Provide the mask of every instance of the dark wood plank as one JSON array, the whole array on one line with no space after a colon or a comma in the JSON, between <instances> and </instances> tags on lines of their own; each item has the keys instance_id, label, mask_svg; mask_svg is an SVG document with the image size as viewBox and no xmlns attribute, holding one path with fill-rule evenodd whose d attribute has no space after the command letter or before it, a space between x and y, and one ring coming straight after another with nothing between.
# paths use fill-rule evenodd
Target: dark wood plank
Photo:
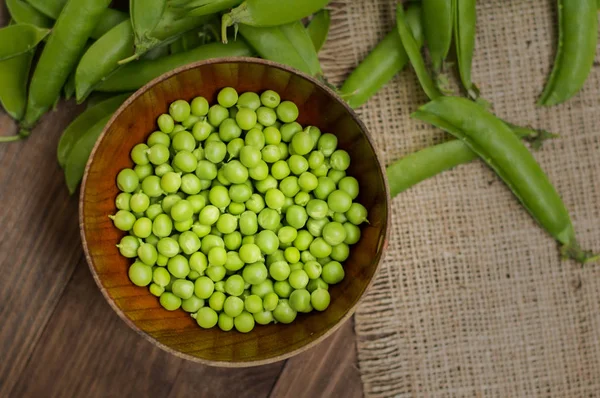
<instances>
[{"instance_id":1,"label":"dark wood plank","mask_svg":"<svg viewBox=\"0 0 600 398\"><path fill-rule=\"evenodd\" d=\"M48 324L27 366L10 396L19 397L106 397L110 396L129 397L167 397L184 361L158 348L141 337L128 327L111 309L95 285L85 261L81 259L75 273Z\"/></svg>"},{"instance_id":2,"label":"dark wood plank","mask_svg":"<svg viewBox=\"0 0 600 398\"><path fill-rule=\"evenodd\" d=\"M362 386L357 365L356 342L352 318L332 336L317 346L306 352L288 360L270 395L271 398L292 397L296 398L309 397L328 397L359 398L363 396Z\"/></svg>"},{"instance_id":3,"label":"dark wood plank","mask_svg":"<svg viewBox=\"0 0 600 398\"><path fill-rule=\"evenodd\" d=\"M202 397L216 397L221 396L245 398L262 398L268 396L284 365L283 361L263 366L238 369L217 368L186 362L174 384L169 398Z\"/></svg>"}]
</instances>

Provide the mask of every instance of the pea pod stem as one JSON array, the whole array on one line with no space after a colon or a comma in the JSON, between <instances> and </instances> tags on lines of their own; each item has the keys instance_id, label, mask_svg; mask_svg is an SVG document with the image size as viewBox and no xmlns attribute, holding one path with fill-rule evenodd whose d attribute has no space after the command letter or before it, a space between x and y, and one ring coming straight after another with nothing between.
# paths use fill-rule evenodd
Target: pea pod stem
<instances>
[{"instance_id":1,"label":"pea pod stem","mask_svg":"<svg viewBox=\"0 0 600 398\"><path fill-rule=\"evenodd\" d=\"M227 29L229 26L241 24L257 27L268 27L286 24L300 20L318 11L323 8L328 4L329 0L247 0L223 16L222 21L222 39L225 44L227 41Z\"/></svg>"},{"instance_id":2,"label":"pea pod stem","mask_svg":"<svg viewBox=\"0 0 600 398\"><path fill-rule=\"evenodd\" d=\"M354 109L363 105L405 67L408 61L408 57L404 48L396 27L394 27L353 71L345 81L339 91L340 96ZM423 43L420 8L418 3L412 3L404 14L408 25L419 46Z\"/></svg>"},{"instance_id":3,"label":"pea pod stem","mask_svg":"<svg viewBox=\"0 0 600 398\"><path fill-rule=\"evenodd\" d=\"M583 86L592 68L596 51L598 32L597 4L595 0L580 0L576 1L564 0L558 0L558 25L559 29L558 48L552 72L537 105L548 106L557 105L573 97Z\"/></svg>"},{"instance_id":4,"label":"pea pod stem","mask_svg":"<svg viewBox=\"0 0 600 398\"><path fill-rule=\"evenodd\" d=\"M145 40L147 36L151 34L158 24L166 8L166 0L130 0L130 5L131 23L135 34L136 46Z\"/></svg>"},{"instance_id":5,"label":"pea pod stem","mask_svg":"<svg viewBox=\"0 0 600 398\"><path fill-rule=\"evenodd\" d=\"M321 50L327 39L330 27L331 21L330 13L327 9L323 9L314 15L314 16L306 28L317 53Z\"/></svg>"},{"instance_id":6,"label":"pea pod stem","mask_svg":"<svg viewBox=\"0 0 600 398\"><path fill-rule=\"evenodd\" d=\"M509 187L536 221L562 245L561 253L583 263L596 259L591 253L581 250L576 240L571 220L562 200L539 165L531 154L505 123L492 114L475 103L466 99L457 97L440 97L419 108L411 117L430 123L446 131L460 140L490 166Z\"/></svg>"},{"instance_id":7,"label":"pea pod stem","mask_svg":"<svg viewBox=\"0 0 600 398\"><path fill-rule=\"evenodd\" d=\"M430 99L436 99L442 95L436 86L428 71L423 58L420 52L420 47L407 26L404 9L402 3L398 3L396 11L396 20L398 32L407 55L422 87L425 92Z\"/></svg>"}]
</instances>

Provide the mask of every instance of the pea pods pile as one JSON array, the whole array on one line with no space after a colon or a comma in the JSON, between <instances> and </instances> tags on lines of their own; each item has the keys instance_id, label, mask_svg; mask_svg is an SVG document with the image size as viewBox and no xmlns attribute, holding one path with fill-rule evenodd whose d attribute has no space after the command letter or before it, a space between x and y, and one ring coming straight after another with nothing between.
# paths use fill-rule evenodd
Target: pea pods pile
<instances>
[{"instance_id":1,"label":"pea pods pile","mask_svg":"<svg viewBox=\"0 0 600 398\"><path fill-rule=\"evenodd\" d=\"M116 198L117 213L111 217L116 227L128 233L117 246L124 257L135 259L128 271L131 281L138 286L148 286L164 308L172 312L180 308L190 313L202 328L218 327L225 331L250 332L256 324L292 323L299 312L325 311L330 302L329 285L341 282L345 275L342 263L349 257L351 245L357 243L361 234L359 226L367 220L367 209L355 200L359 193L359 181L345 173L351 163L348 152L337 148L337 138L312 126L304 127L297 123L298 109L292 101L282 101L275 91L266 91L260 95L250 92L239 95L234 88L226 87L218 93L218 103L211 106L204 97L172 102L168 113L158 117L158 130L150 134L146 142L135 145L131 151L131 159L136 166L119 171L116 183L122 192Z\"/></svg>"}]
</instances>

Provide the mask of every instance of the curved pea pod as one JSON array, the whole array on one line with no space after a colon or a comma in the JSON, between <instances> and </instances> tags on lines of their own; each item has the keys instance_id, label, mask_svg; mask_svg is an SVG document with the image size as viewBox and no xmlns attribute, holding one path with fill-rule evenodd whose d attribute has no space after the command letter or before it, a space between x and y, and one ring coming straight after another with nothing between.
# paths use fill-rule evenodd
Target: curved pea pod
<instances>
[{"instance_id":1,"label":"curved pea pod","mask_svg":"<svg viewBox=\"0 0 600 398\"><path fill-rule=\"evenodd\" d=\"M78 1L69 1L63 10L50 35L47 43L41 55L32 77L30 87L26 113L22 124L25 129L33 127L40 117L57 102L62 88L71 72L74 68L99 17L106 10L111 0L80 0Z\"/></svg>"},{"instance_id":2,"label":"curved pea pod","mask_svg":"<svg viewBox=\"0 0 600 398\"><path fill-rule=\"evenodd\" d=\"M324 9L314 15L308 26L306 28L309 35L317 53L321 50L327 39L330 27L331 21L330 13L328 10Z\"/></svg>"},{"instance_id":3,"label":"curved pea pod","mask_svg":"<svg viewBox=\"0 0 600 398\"><path fill-rule=\"evenodd\" d=\"M27 97L26 94L28 77L33 57L33 52L28 52L0 62L0 103L5 110L13 119L17 120L21 119L25 111ZM14 137L4 137L0 138L0 142L17 140L23 137L16 136Z\"/></svg>"},{"instance_id":4,"label":"curved pea pod","mask_svg":"<svg viewBox=\"0 0 600 398\"><path fill-rule=\"evenodd\" d=\"M200 16L214 14L230 9L239 5L243 0L198 0L187 3L186 8L190 9L188 16Z\"/></svg>"},{"instance_id":5,"label":"curved pea pod","mask_svg":"<svg viewBox=\"0 0 600 398\"><path fill-rule=\"evenodd\" d=\"M584 84L593 66L597 43L598 32L597 5L595 0L580 0L576 1L562 0L558 2L558 23L559 29L558 48L552 72L537 105L550 106L564 102L576 94Z\"/></svg>"},{"instance_id":6,"label":"curved pea pod","mask_svg":"<svg viewBox=\"0 0 600 398\"><path fill-rule=\"evenodd\" d=\"M74 145L70 154L66 161L64 170L66 183L69 190L70 194L74 194L78 186L82 179L88 159L98 138L106 125L112 116L112 113L103 117L93 125L86 131L83 134Z\"/></svg>"},{"instance_id":7,"label":"curved pea pod","mask_svg":"<svg viewBox=\"0 0 600 398\"><path fill-rule=\"evenodd\" d=\"M51 18L56 20L64 7L69 0L26 0L30 5L42 13Z\"/></svg>"},{"instance_id":8,"label":"curved pea pod","mask_svg":"<svg viewBox=\"0 0 600 398\"><path fill-rule=\"evenodd\" d=\"M300 20L312 14L325 7L329 2L329 0L247 0L223 16L222 21L222 40L227 43L227 27L234 25L241 24L257 27L265 27L276 26L285 24Z\"/></svg>"},{"instance_id":9,"label":"curved pea pod","mask_svg":"<svg viewBox=\"0 0 600 398\"><path fill-rule=\"evenodd\" d=\"M17 24L1 28L0 29L0 61L6 60L20 55L26 53L32 52L41 41L48 35L50 31L30 24Z\"/></svg>"},{"instance_id":10,"label":"curved pea pod","mask_svg":"<svg viewBox=\"0 0 600 398\"><path fill-rule=\"evenodd\" d=\"M407 65L408 59L396 27L386 35L349 76L343 84L339 91L340 96L346 100L350 107L357 108L365 103ZM419 6L415 5L406 10L405 15L407 23L420 48L423 41L420 13L417 13Z\"/></svg>"},{"instance_id":11,"label":"curved pea pod","mask_svg":"<svg viewBox=\"0 0 600 398\"><path fill-rule=\"evenodd\" d=\"M428 147L408 155L398 160L387 167L387 174L392 198L393 197L421 182L443 172L454 168L460 165L469 163L477 158L477 154L470 149L465 143L459 140L452 140ZM536 130L518 126L510 125L516 137L529 141L534 149L538 149L544 140L557 136L542 130Z\"/></svg>"},{"instance_id":12,"label":"curved pea pod","mask_svg":"<svg viewBox=\"0 0 600 398\"><path fill-rule=\"evenodd\" d=\"M322 71L317 52L313 43L306 29L301 21L296 21L289 24L282 25L279 27L285 36L303 59L310 71L310 75L315 76L322 76Z\"/></svg>"},{"instance_id":13,"label":"curved pea pod","mask_svg":"<svg viewBox=\"0 0 600 398\"><path fill-rule=\"evenodd\" d=\"M412 117L432 124L448 132L463 142L497 173L538 223L550 233L562 246L561 253L580 262L587 262L596 259L589 253L581 250L576 240L570 217L559 195L535 159L513 132L504 122L477 104L464 98L454 97L440 97L419 108Z\"/></svg>"},{"instance_id":14,"label":"curved pea pod","mask_svg":"<svg viewBox=\"0 0 600 398\"><path fill-rule=\"evenodd\" d=\"M112 115L119 107L131 94L127 94L119 95L105 100L87 109L82 113L66 128L61 136L57 148L57 158L60 166L64 168L70 156L73 149L77 142L86 132L89 128L107 116Z\"/></svg>"},{"instance_id":15,"label":"curved pea pod","mask_svg":"<svg viewBox=\"0 0 600 398\"><path fill-rule=\"evenodd\" d=\"M242 36L258 54L262 58L291 66L307 74L311 74L311 69L279 27L269 27L263 28L246 25L239 25L239 31Z\"/></svg>"},{"instance_id":16,"label":"curved pea pod","mask_svg":"<svg viewBox=\"0 0 600 398\"><path fill-rule=\"evenodd\" d=\"M17 23L26 23L34 25L41 28L50 28L53 24L53 20L42 13L23 0L6 0L6 5L10 14L12 19Z\"/></svg>"},{"instance_id":17,"label":"curved pea pod","mask_svg":"<svg viewBox=\"0 0 600 398\"><path fill-rule=\"evenodd\" d=\"M434 99L442 95L438 89L428 71L423 58L420 52L420 46L411 32L406 21L404 9L402 3L398 3L396 14L397 29L407 55L422 87L425 92L430 99Z\"/></svg>"},{"instance_id":18,"label":"curved pea pod","mask_svg":"<svg viewBox=\"0 0 600 398\"><path fill-rule=\"evenodd\" d=\"M201 46L189 51L175 54L154 60L141 60L124 66L97 87L97 91L114 92L129 90L136 90L155 78L169 71L192 62L206 59L222 57L248 56L252 55L252 51L246 43L241 40L228 44L216 43L212 43Z\"/></svg>"},{"instance_id":19,"label":"curved pea pod","mask_svg":"<svg viewBox=\"0 0 600 398\"><path fill-rule=\"evenodd\" d=\"M429 51L430 57L435 71L441 70L444 61L448 55L452 40L453 34L453 23L454 19L453 0L422 0L422 7L423 27L426 44Z\"/></svg>"},{"instance_id":20,"label":"curved pea pod","mask_svg":"<svg viewBox=\"0 0 600 398\"><path fill-rule=\"evenodd\" d=\"M472 60L475 46L476 8L476 0L455 0L454 12L455 17L454 22L454 36L459 75L463 86L471 98L477 98L479 95L479 91L472 81L471 74Z\"/></svg>"},{"instance_id":21,"label":"curved pea pod","mask_svg":"<svg viewBox=\"0 0 600 398\"><path fill-rule=\"evenodd\" d=\"M132 54L134 50L134 34L130 21L127 20L114 27L108 32L94 43L82 57L77 67L76 72L75 84L76 88L76 98L79 103L83 102L92 91L108 76L118 69L120 60Z\"/></svg>"},{"instance_id":22,"label":"curved pea pod","mask_svg":"<svg viewBox=\"0 0 600 398\"><path fill-rule=\"evenodd\" d=\"M151 37L149 36L158 24L166 8L166 0L130 0L130 4L131 24L132 24L136 40L136 45Z\"/></svg>"}]
</instances>

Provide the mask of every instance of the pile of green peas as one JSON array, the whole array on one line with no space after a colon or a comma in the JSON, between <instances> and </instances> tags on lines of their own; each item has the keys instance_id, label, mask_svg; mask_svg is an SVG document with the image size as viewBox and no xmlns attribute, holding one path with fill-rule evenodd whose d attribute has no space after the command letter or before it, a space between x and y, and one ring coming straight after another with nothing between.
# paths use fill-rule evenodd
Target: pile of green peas
<instances>
[{"instance_id":1,"label":"pile of green peas","mask_svg":"<svg viewBox=\"0 0 600 398\"><path fill-rule=\"evenodd\" d=\"M303 128L297 121L299 110L293 102L281 100L279 94L269 89L261 94L247 92L240 95L230 86L218 92L218 103L211 106L204 97L196 97L191 103L179 99L170 105L169 112L158 117L158 130L132 149L131 158L136 166L119 171L116 182L121 193L116 198L117 213L110 216L117 228L128 233L117 246L122 255L135 260L129 269L129 277L136 286L148 286L164 308L171 311L181 308L192 316L203 329L217 326L224 331L235 329L243 333L251 331L256 323L264 325L274 322L288 324L294 321L298 312L325 311L330 303L329 285L341 282L345 275L343 263L349 256L349 246L358 242L361 235L359 225L367 220L367 208L355 201L359 193L358 180L345 174L350 164L350 155L337 147L337 138L312 126Z\"/></svg>"}]
</instances>

